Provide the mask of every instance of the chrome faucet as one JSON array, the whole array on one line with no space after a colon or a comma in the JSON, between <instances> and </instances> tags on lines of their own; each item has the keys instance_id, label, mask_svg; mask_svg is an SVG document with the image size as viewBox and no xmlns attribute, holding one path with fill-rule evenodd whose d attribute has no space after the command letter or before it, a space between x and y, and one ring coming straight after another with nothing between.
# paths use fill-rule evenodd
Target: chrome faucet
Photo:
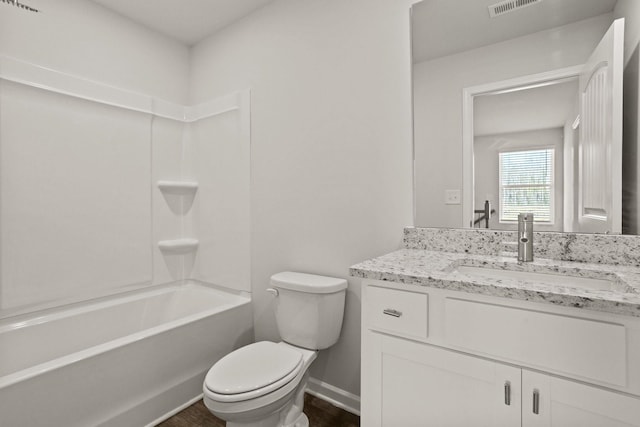
<instances>
[{"instance_id":1,"label":"chrome faucet","mask_svg":"<svg viewBox=\"0 0 640 427\"><path fill-rule=\"evenodd\" d=\"M518 252L517 261L528 262L533 261L533 213L520 213L518 216Z\"/></svg>"}]
</instances>

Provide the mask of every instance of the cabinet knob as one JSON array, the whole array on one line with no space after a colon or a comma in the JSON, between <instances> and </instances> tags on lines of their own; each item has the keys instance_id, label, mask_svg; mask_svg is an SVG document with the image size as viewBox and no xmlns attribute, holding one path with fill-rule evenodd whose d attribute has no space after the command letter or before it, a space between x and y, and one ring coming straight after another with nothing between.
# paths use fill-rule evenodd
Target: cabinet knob
<instances>
[{"instance_id":1,"label":"cabinet knob","mask_svg":"<svg viewBox=\"0 0 640 427\"><path fill-rule=\"evenodd\" d=\"M402 311L401 313L400 311L393 309L388 308L383 310L383 314L398 318L402 316Z\"/></svg>"},{"instance_id":2,"label":"cabinet knob","mask_svg":"<svg viewBox=\"0 0 640 427\"><path fill-rule=\"evenodd\" d=\"M539 415L539 407L540 395L538 390L534 388L533 393L533 413L537 415L538 413Z\"/></svg>"}]
</instances>

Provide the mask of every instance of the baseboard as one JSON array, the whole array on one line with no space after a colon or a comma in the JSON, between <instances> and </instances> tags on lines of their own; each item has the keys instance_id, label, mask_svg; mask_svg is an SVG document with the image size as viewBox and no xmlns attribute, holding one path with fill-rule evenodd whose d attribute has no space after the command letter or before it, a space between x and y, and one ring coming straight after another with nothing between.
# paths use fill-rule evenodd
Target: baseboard
<instances>
[{"instance_id":1,"label":"baseboard","mask_svg":"<svg viewBox=\"0 0 640 427\"><path fill-rule=\"evenodd\" d=\"M170 418L185 409L197 402L203 398L203 394L202 393L189 400L185 403L159 417L151 423L144 427L153 427Z\"/></svg>"},{"instance_id":2,"label":"baseboard","mask_svg":"<svg viewBox=\"0 0 640 427\"><path fill-rule=\"evenodd\" d=\"M356 395L346 391L327 383L314 378L309 378L307 386L306 392L330 403L337 407L359 416L360 414L360 397Z\"/></svg>"}]
</instances>

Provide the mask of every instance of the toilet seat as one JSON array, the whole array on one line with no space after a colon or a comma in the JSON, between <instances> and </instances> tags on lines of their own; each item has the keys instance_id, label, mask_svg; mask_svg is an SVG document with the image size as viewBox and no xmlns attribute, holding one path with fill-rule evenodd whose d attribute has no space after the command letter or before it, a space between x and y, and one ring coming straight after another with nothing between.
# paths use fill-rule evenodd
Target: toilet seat
<instances>
[{"instance_id":1,"label":"toilet seat","mask_svg":"<svg viewBox=\"0 0 640 427\"><path fill-rule=\"evenodd\" d=\"M303 368L304 363L302 354L289 346L281 345L272 342L264 341L248 345L237 350L220 359L209 371L205 379L205 384L209 397L219 402L238 402L258 398L281 388L292 381Z\"/></svg>"}]
</instances>

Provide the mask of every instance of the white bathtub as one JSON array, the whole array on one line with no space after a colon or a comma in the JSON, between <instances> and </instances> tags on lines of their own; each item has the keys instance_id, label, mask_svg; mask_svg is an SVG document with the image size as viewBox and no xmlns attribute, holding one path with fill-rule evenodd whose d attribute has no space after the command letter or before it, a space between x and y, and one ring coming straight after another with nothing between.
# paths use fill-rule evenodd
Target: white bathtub
<instances>
[{"instance_id":1,"label":"white bathtub","mask_svg":"<svg viewBox=\"0 0 640 427\"><path fill-rule=\"evenodd\" d=\"M201 396L203 378L212 364L231 351L253 341L252 318L249 298L194 284L152 290L36 316L0 322L0 425L8 427L136 426L153 425Z\"/></svg>"}]
</instances>

